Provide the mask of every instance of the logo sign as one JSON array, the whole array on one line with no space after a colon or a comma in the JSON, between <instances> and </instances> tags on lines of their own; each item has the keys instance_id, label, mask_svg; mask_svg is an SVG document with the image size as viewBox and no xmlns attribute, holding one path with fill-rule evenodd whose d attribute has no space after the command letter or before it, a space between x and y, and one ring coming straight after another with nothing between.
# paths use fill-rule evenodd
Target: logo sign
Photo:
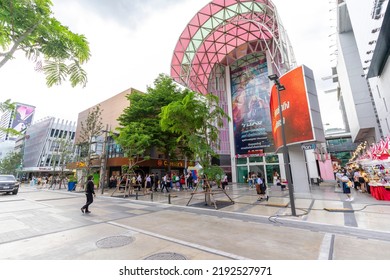
<instances>
[{"instance_id":1,"label":"logo sign","mask_svg":"<svg viewBox=\"0 0 390 280\"><path fill-rule=\"evenodd\" d=\"M311 150L316 149L316 144L314 143L310 143L312 144L302 144L301 146L302 150Z\"/></svg>"}]
</instances>

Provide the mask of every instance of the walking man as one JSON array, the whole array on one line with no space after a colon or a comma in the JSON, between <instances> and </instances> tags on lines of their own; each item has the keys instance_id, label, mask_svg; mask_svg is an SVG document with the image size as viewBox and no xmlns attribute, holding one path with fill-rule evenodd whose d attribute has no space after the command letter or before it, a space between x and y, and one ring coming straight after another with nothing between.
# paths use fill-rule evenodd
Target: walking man
<instances>
[{"instance_id":1,"label":"walking man","mask_svg":"<svg viewBox=\"0 0 390 280\"><path fill-rule=\"evenodd\" d=\"M91 213L88 208L90 204L94 203L93 202L93 197L96 196L94 190L94 184L92 180L93 176L91 175L89 175L87 179L86 194L86 204L81 208L81 212L84 213Z\"/></svg>"}]
</instances>

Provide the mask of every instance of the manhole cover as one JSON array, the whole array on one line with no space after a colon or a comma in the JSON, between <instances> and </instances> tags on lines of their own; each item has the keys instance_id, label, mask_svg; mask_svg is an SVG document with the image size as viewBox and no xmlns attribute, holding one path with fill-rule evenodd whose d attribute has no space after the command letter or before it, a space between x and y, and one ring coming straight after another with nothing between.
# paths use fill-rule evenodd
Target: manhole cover
<instances>
[{"instance_id":1,"label":"manhole cover","mask_svg":"<svg viewBox=\"0 0 390 280\"><path fill-rule=\"evenodd\" d=\"M133 242L135 240L131 237L125 236L110 236L112 237L107 237L97 241L96 244L99 248L111 248L124 246L129 244Z\"/></svg>"},{"instance_id":2,"label":"manhole cover","mask_svg":"<svg viewBox=\"0 0 390 280\"><path fill-rule=\"evenodd\" d=\"M180 254L169 252L164 252L160 253L154 254L145 258L144 260L186 260L186 257Z\"/></svg>"}]
</instances>

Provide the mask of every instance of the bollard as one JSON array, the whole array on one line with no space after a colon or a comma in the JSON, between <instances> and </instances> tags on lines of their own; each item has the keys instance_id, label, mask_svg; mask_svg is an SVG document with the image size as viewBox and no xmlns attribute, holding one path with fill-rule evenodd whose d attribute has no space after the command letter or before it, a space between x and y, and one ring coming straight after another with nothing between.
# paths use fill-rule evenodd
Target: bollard
<instances>
[{"instance_id":1,"label":"bollard","mask_svg":"<svg viewBox=\"0 0 390 280\"><path fill-rule=\"evenodd\" d=\"M168 194L168 204L171 204L171 194Z\"/></svg>"},{"instance_id":2,"label":"bollard","mask_svg":"<svg viewBox=\"0 0 390 280\"><path fill-rule=\"evenodd\" d=\"M138 200L138 191L136 191L136 200Z\"/></svg>"},{"instance_id":3,"label":"bollard","mask_svg":"<svg viewBox=\"0 0 390 280\"><path fill-rule=\"evenodd\" d=\"M153 190L151 193L151 201L153 201Z\"/></svg>"}]
</instances>

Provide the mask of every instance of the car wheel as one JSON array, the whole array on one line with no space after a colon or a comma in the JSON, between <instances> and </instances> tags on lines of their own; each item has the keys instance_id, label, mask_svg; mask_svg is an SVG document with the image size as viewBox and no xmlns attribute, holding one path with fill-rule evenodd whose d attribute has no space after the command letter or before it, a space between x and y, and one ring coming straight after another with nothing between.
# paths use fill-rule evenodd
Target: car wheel
<instances>
[{"instance_id":1,"label":"car wheel","mask_svg":"<svg viewBox=\"0 0 390 280\"><path fill-rule=\"evenodd\" d=\"M18 190L14 191L13 190L12 194L15 195L18 193Z\"/></svg>"}]
</instances>

